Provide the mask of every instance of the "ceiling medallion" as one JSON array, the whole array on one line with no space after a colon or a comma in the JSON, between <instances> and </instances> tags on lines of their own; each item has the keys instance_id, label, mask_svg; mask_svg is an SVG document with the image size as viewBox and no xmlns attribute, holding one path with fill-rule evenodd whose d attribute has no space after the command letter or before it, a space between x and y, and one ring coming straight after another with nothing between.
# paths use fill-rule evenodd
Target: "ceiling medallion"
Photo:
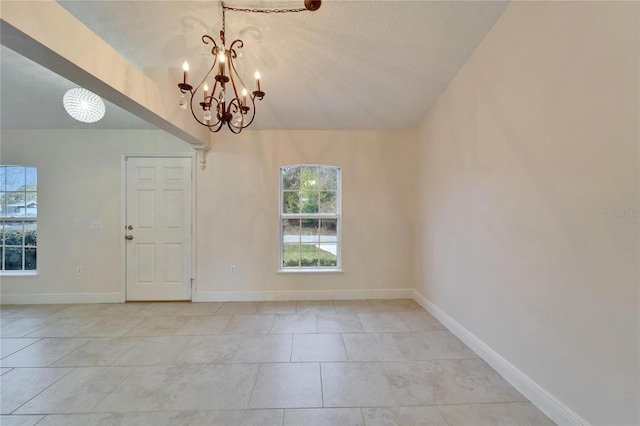
<instances>
[{"instance_id":1,"label":"ceiling medallion","mask_svg":"<svg viewBox=\"0 0 640 426\"><path fill-rule=\"evenodd\" d=\"M238 73L234 61L241 56L239 50L243 48L243 41L239 39L234 40L227 49L225 37L225 12L229 11L253 13L281 13L315 11L321 6L321 0L304 0L305 8L293 9L250 9L230 7L221 2L222 12L222 29L220 33L220 46L210 35L202 35L202 42L207 45L212 44L211 54L213 58L213 62L209 70L201 81L195 88L188 83L188 75L189 67L186 61L183 66L183 82L178 84L181 94L180 106L183 110L189 107L195 120L202 125L208 127L211 132L218 132L225 124L234 133L239 133L253 122L255 115L255 100L262 100L266 93L261 90L260 73L255 71L255 90L249 94L247 87ZM210 81L210 77L215 71L214 80ZM201 115L194 110L194 102L196 111L200 107ZM208 80L213 84L210 91Z\"/></svg>"}]
</instances>

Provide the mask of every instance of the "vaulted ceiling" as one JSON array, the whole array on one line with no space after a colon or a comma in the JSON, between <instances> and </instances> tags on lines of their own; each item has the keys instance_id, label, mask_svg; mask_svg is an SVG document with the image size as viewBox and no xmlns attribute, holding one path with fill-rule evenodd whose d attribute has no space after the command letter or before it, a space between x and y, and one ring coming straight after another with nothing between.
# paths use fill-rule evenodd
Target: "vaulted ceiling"
<instances>
[{"instance_id":1,"label":"vaulted ceiling","mask_svg":"<svg viewBox=\"0 0 640 426\"><path fill-rule=\"evenodd\" d=\"M240 12L226 12L227 41L240 38L244 41L243 58L237 65L245 81L252 81L254 70L260 70L265 99L257 105L258 110L253 129L405 130L414 128L503 12L508 3L503 1L325 1L319 11L284 14L251 14ZM173 68L178 70L186 59L191 65L190 75L194 83L210 64L211 57L201 40L204 33L217 37L221 24L220 2L211 1L57 1L62 6L142 72L150 73L155 69ZM152 126L111 103L107 103L107 114L104 120L94 125L79 123L66 116L61 101L63 93L75 84L3 46L0 51L1 67L1 123L3 128L148 128ZM301 8L303 1L238 1L225 5L252 8ZM179 92L175 83L175 102L179 102Z\"/></svg>"}]
</instances>

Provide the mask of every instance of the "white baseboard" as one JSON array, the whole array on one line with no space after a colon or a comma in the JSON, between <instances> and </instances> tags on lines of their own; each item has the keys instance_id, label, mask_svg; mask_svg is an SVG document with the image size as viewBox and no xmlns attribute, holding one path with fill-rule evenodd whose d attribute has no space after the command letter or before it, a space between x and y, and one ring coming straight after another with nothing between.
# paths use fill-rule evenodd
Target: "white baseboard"
<instances>
[{"instance_id":1,"label":"white baseboard","mask_svg":"<svg viewBox=\"0 0 640 426\"><path fill-rule=\"evenodd\" d=\"M363 299L378 299L413 298L414 289L404 289L356 290L321 290L299 291L258 291L236 292L206 292L194 293L193 298L193 302L254 301L274 301L297 300L340 300Z\"/></svg>"},{"instance_id":2,"label":"white baseboard","mask_svg":"<svg viewBox=\"0 0 640 426\"><path fill-rule=\"evenodd\" d=\"M88 303L120 303L124 302L123 296L119 293L62 293L60 294L4 294L0 295L0 303L5 304L65 304Z\"/></svg>"},{"instance_id":3,"label":"white baseboard","mask_svg":"<svg viewBox=\"0 0 640 426\"><path fill-rule=\"evenodd\" d=\"M251 301L307 300L336 300L413 298L413 289L399 289L347 290L277 291L220 292L194 293L192 301L197 302ZM64 294L6 294L0 295L0 303L5 304L63 304L86 303L124 303L124 296L119 293L66 293Z\"/></svg>"},{"instance_id":4,"label":"white baseboard","mask_svg":"<svg viewBox=\"0 0 640 426\"><path fill-rule=\"evenodd\" d=\"M589 425L589 423L579 416L546 390L521 371L446 313L414 289L412 298L437 319L450 331L500 374L504 378L552 420L560 425Z\"/></svg>"}]
</instances>

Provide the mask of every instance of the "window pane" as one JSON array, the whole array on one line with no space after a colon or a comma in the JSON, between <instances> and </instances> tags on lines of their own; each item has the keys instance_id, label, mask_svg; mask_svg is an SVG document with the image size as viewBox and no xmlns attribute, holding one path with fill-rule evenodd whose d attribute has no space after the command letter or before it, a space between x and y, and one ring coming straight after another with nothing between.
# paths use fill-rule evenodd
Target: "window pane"
<instances>
[{"instance_id":1,"label":"window pane","mask_svg":"<svg viewBox=\"0 0 640 426\"><path fill-rule=\"evenodd\" d=\"M283 263L283 268L292 267L296 268L300 266L300 252L299 254L300 245L297 243L293 244L285 243L283 245L283 257L282 255Z\"/></svg>"},{"instance_id":2,"label":"window pane","mask_svg":"<svg viewBox=\"0 0 640 426\"><path fill-rule=\"evenodd\" d=\"M12 246L23 245L23 222L5 222L5 245Z\"/></svg>"},{"instance_id":3,"label":"window pane","mask_svg":"<svg viewBox=\"0 0 640 426\"><path fill-rule=\"evenodd\" d=\"M301 240L303 242L310 242L317 243L319 240L318 236L319 220L317 219L302 219L301 222L302 227L301 232L302 235Z\"/></svg>"},{"instance_id":4,"label":"window pane","mask_svg":"<svg viewBox=\"0 0 640 426\"><path fill-rule=\"evenodd\" d=\"M318 245L317 241L314 243L303 243L301 246L301 265L299 266L306 267L318 267Z\"/></svg>"},{"instance_id":5,"label":"window pane","mask_svg":"<svg viewBox=\"0 0 640 426\"><path fill-rule=\"evenodd\" d=\"M333 266L333 267L337 266L337 243L326 243L324 242L320 244L320 266Z\"/></svg>"},{"instance_id":6,"label":"window pane","mask_svg":"<svg viewBox=\"0 0 640 426\"><path fill-rule=\"evenodd\" d=\"M300 261L300 219L284 219L282 224L283 228L283 240L282 267L299 267Z\"/></svg>"},{"instance_id":7,"label":"window pane","mask_svg":"<svg viewBox=\"0 0 640 426\"><path fill-rule=\"evenodd\" d=\"M303 190L315 190L317 187L317 167L300 167L300 176L301 184L300 188Z\"/></svg>"},{"instance_id":8,"label":"window pane","mask_svg":"<svg viewBox=\"0 0 640 426\"><path fill-rule=\"evenodd\" d=\"M318 213L318 192L314 192L302 191L300 196L301 208L301 213L305 213L309 214Z\"/></svg>"},{"instance_id":9,"label":"window pane","mask_svg":"<svg viewBox=\"0 0 640 426\"><path fill-rule=\"evenodd\" d=\"M4 245L4 222L0 222L0 245ZM1 260L0 262L1 264Z\"/></svg>"},{"instance_id":10,"label":"window pane","mask_svg":"<svg viewBox=\"0 0 640 426\"><path fill-rule=\"evenodd\" d=\"M319 219L302 219L301 254L301 267L318 267L319 226Z\"/></svg>"},{"instance_id":11,"label":"window pane","mask_svg":"<svg viewBox=\"0 0 640 426\"><path fill-rule=\"evenodd\" d=\"M25 214L26 216L35 217L37 216L37 193L35 192L26 192L25 195L25 206L26 204Z\"/></svg>"},{"instance_id":12,"label":"window pane","mask_svg":"<svg viewBox=\"0 0 640 426\"><path fill-rule=\"evenodd\" d=\"M0 192L0 215L1 217L5 217L7 216L6 199L6 193L4 192Z\"/></svg>"},{"instance_id":13,"label":"window pane","mask_svg":"<svg viewBox=\"0 0 640 426\"><path fill-rule=\"evenodd\" d=\"M26 190L31 191L36 191L37 189L37 169L33 167L27 167L26 170L25 175L26 183L25 181Z\"/></svg>"},{"instance_id":14,"label":"window pane","mask_svg":"<svg viewBox=\"0 0 640 426\"><path fill-rule=\"evenodd\" d=\"M24 221L24 242L25 246L37 246L37 221Z\"/></svg>"},{"instance_id":15,"label":"window pane","mask_svg":"<svg viewBox=\"0 0 640 426\"><path fill-rule=\"evenodd\" d=\"M337 214L337 203L336 192L319 192L319 213L330 213Z\"/></svg>"},{"instance_id":16,"label":"window pane","mask_svg":"<svg viewBox=\"0 0 640 426\"><path fill-rule=\"evenodd\" d=\"M282 190L298 190L300 187L300 167L286 167L282 169Z\"/></svg>"},{"instance_id":17,"label":"window pane","mask_svg":"<svg viewBox=\"0 0 640 426\"><path fill-rule=\"evenodd\" d=\"M283 234L284 242L289 243L300 243L300 236L301 232L300 228L301 224L300 223L300 219L283 219Z\"/></svg>"},{"instance_id":18,"label":"window pane","mask_svg":"<svg viewBox=\"0 0 640 426\"><path fill-rule=\"evenodd\" d=\"M5 250L5 270L22 270L22 260L23 248L21 247L17 248L13 247L6 247Z\"/></svg>"},{"instance_id":19,"label":"window pane","mask_svg":"<svg viewBox=\"0 0 640 426\"><path fill-rule=\"evenodd\" d=\"M4 166L0 166L0 191L5 191L6 189L6 167Z\"/></svg>"},{"instance_id":20,"label":"window pane","mask_svg":"<svg viewBox=\"0 0 640 426\"><path fill-rule=\"evenodd\" d=\"M36 249L34 248L25 248L25 270L36 270Z\"/></svg>"},{"instance_id":21,"label":"window pane","mask_svg":"<svg viewBox=\"0 0 640 426\"><path fill-rule=\"evenodd\" d=\"M290 192L283 192L283 213L300 213L300 202L299 195L298 191L294 191Z\"/></svg>"},{"instance_id":22,"label":"window pane","mask_svg":"<svg viewBox=\"0 0 640 426\"><path fill-rule=\"evenodd\" d=\"M330 190L337 190L337 185L338 169L334 167L320 167L318 173L319 189Z\"/></svg>"},{"instance_id":23,"label":"window pane","mask_svg":"<svg viewBox=\"0 0 640 426\"><path fill-rule=\"evenodd\" d=\"M11 191L24 190L25 186L25 167L21 167L7 166L5 168L6 190Z\"/></svg>"},{"instance_id":24,"label":"window pane","mask_svg":"<svg viewBox=\"0 0 640 426\"><path fill-rule=\"evenodd\" d=\"M326 242L337 242L337 219L322 219L320 226L320 235L321 241Z\"/></svg>"},{"instance_id":25,"label":"window pane","mask_svg":"<svg viewBox=\"0 0 640 426\"><path fill-rule=\"evenodd\" d=\"M11 217L25 216L25 192L6 192L5 194L7 211L6 216Z\"/></svg>"}]
</instances>

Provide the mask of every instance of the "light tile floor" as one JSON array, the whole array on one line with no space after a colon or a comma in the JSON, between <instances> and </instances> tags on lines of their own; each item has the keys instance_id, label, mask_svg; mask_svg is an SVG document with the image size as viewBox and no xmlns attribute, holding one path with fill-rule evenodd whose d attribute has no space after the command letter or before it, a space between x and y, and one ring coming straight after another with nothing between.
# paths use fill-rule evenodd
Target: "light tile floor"
<instances>
[{"instance_id":1,"label":"light tile floor","mask_svg":"<svg viewBox=\"0 0 640 426\"><path fill-rule=\"evenodd\" d=\"M436 320L412 300L361 300L353 301L186 303L151 303L1 306L0 425L21 425L293 425L549 425L553 423Z\"/></svg>"}]
</instances>

